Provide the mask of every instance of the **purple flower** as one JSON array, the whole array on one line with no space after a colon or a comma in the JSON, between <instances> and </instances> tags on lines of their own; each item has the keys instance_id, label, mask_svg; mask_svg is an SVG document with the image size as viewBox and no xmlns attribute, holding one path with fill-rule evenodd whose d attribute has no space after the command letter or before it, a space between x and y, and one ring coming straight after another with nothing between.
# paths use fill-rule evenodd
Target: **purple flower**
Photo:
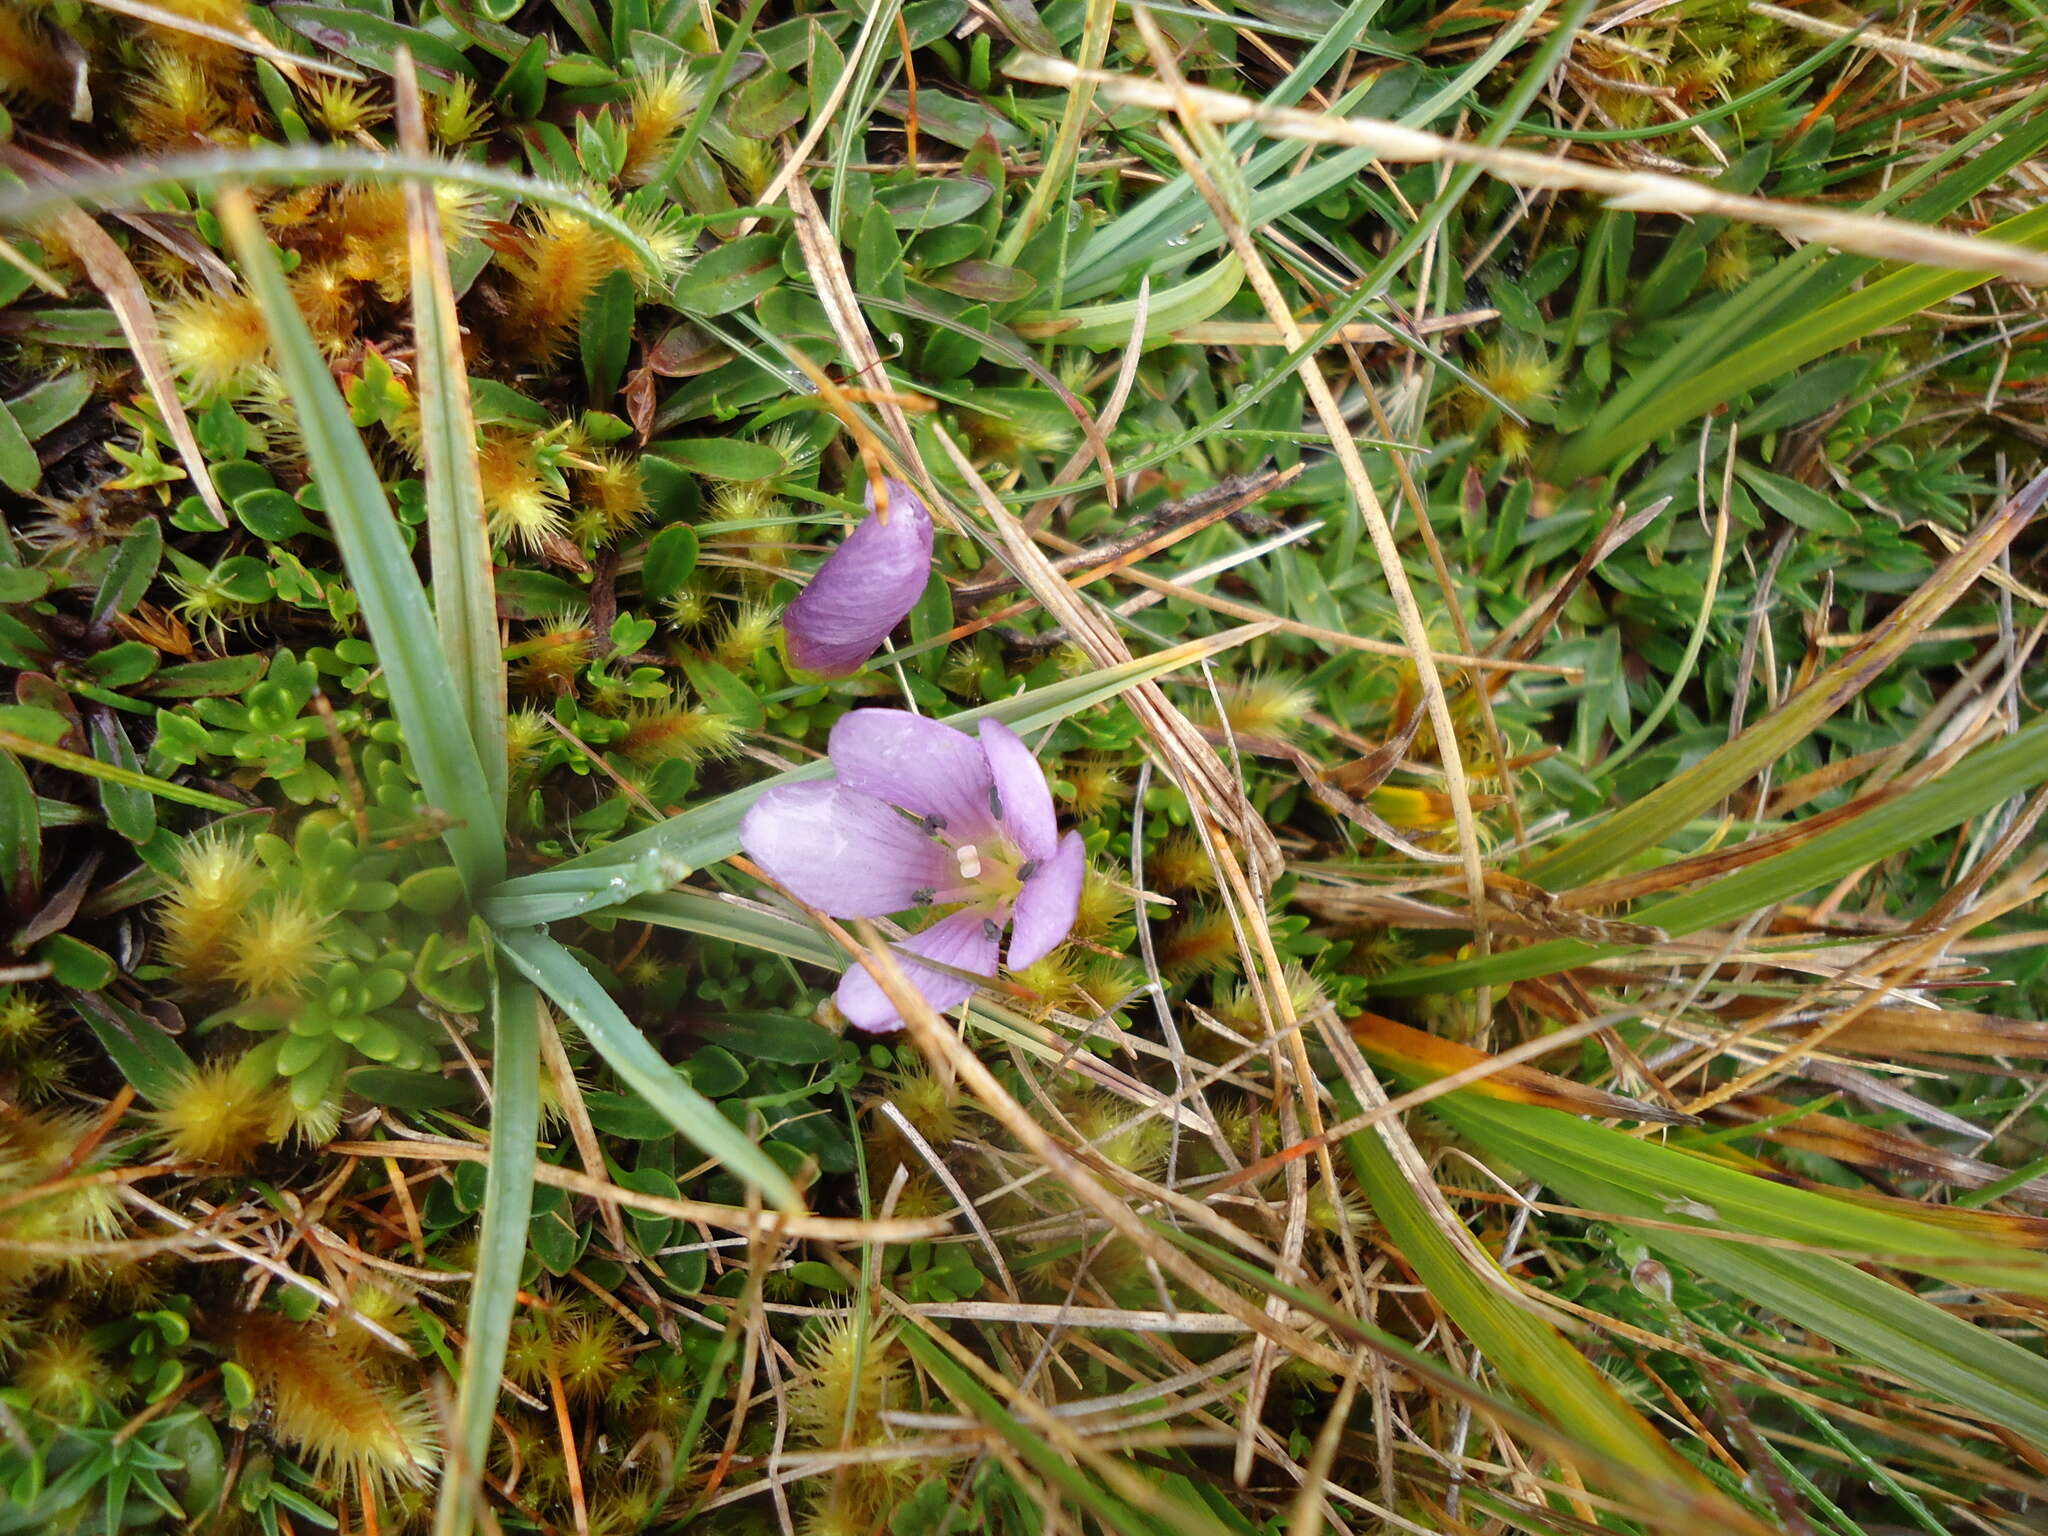
<instances>
[{"instance_id":1,"label":"purple flower","mask_svg":"<svg viewBox=\"0 0 2048 1536\"><path fill-rule=\"evenodd\" d=\"M790 659L798 668L827 677L846 676L859 668L918 601L929 579L934 533L929 511L913 490L899 480L886 480L886 505L877 510L872 481L864 494L870 514L823 564L783 615Z\"/></svg>"},{"instance_id":2,"label":"purple flower","mask_svg":"<svg viewBox=\"0 0 2048 1536\"><path fill-rule=\"evenodd\" d=\"M771 788L749 809L741 824L740 839L748 856L803 902L835 917L876 917L920 907L959 907L907 941L901 950L977 976L994 977L1004 928L1011 927L1007 959L1012 970L1031 965L1062 943L1075 921L1086 863L1079 833L1058 834L1050 788L1029 749L1015 733L992 719L981 724L979 738L904 710L862 709L844 715L831 731L828 752L838 778ZM856 965L843 976L834 1001L852 1024L872 1032L900 1029L903 1021L865 969ZM937 1011L953 1007L976 990L966 979L905 961L904 973Z\"/></svg>"}]
</instances>

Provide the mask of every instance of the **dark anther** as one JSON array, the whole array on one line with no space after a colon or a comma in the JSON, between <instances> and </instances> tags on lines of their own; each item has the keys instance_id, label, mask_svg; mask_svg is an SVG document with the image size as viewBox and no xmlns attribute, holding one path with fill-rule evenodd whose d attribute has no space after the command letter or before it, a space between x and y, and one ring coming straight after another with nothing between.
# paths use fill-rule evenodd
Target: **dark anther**
<instances>
[{"instance_id":1,"label":"dark anther","mask_svg":"<svg viewBox=\"0 0 2048 1536\"><path fill-rule=\"evenodd\" d=\"M937 889L930 887L915 889L912 894L913 904L920 906L929 905L934 901Z\"/></svg>"},{"instance_id":2,"label":"dark anther","mask_svg":"<svg viewBox=\"0 0 2048 1536\"><path fill-rule=\"evenodd\" d=\"M926 831L932 833L942 832L946 826L945 818L941 814L933 813L922 817L922 823Z\"/></svg>"},{"instance_id":3,"label":"dark anther","mask_svg":"<svg viewBox=\"0 0 2048 1536\"><path fill-rule=\"evenodd\" d=\"M1004 816L998 788L992 783L989 793L989 802L992 815L999 820Z\"/></svg>"},{"instance_id":4,"label":"dark anther","mask_svg":"<svg viewBox=\"0 0 2048 1536\"><path fill-rule=\"evenodd\" d=\"M1017 872L1020 882L1030 880L1039 867L1038 861L1030 860L1021 865Z\"/></svg>"},{"instance_id":5,"label":"dark anther","mask_svg":"<svg viewBox=\"0 0 2048 1536\"><path fill-rule=\"evenodd\" d=\"M992 943L996 942L1000 939L1001 930L1000 925L994 920L985 918L983 928L985 937Z\"/></svg>"}]
</instances>

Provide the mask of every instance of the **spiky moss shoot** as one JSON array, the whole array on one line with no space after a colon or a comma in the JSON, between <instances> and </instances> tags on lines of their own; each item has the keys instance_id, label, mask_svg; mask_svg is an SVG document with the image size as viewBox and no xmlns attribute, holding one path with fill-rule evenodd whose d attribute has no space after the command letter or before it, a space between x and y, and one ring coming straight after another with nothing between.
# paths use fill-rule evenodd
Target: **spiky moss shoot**
<instances>
[{"instance_id":1,"label":"spiky moss shoot","mask_svg":"<svg viewBox=\"0 0 2048 1536\"><path fill-rule=\"evenodd\" d=\"M670 624L679 630L692 631L700 628L709 621L715 609L709 591L700 584L693 582L685 585L669 596L664 605Z\"/></svg>"},{"instance_id":2,"label":"spiky moss shoot","mask_svg":"<svg viewBox=\"0 0 2048 1536\"><path fill-rule=\"evenodd\" d=\"M737 177L743 192L749 201L756 200L772 182L781 164L772 145L766 141L745 137L736 137L723 147L722 157Z\"/></svg>"},{"instance_id":3,"label":"spiky moss shoot","mask_svg":"<svg viewBox=\"0 0 2048 1536\"><path fill-rule=\"evenodd\" d=\"M600 283L613 272L637 265L615 237L575 213L557 208L537 209L532 222L517 230L498 262L505 279L501 289L500 332L516 354L533 361L548 361L563 352L574 335L587 302Z\"/></svg>"},{"instance_id":4,"label":"spiky moss shoot","mask_svg":"<svg viewBox=\"0 0 2048 1536\"><path fill-rule=\"evenodd\" d=\"M465 77L457 77L442 92L433 98L427 115L429 132L440 146L453 148L481 135L490 115L489 107L478 100L475 82Z\"/></svg>"},{"instance_id":5,"label":"spiky moss shoot","mask_svg":"<svg viewBox=\"0 0 2048 1536\"><path fill-rule=\"evenodd\" d=\"M304 1456L324 1479L352 1473L385 1487L423 1483L440 1464L432 1413L424 1400L376 1376L369 1362L312 1329L273 1313L255 1312L238 1318L229 1339L231 1354L251 1375L270 1407L275 1436Z\"/></svg>"},{"instance_id":6,"label":"spiky moss shoot","mask_svg":"<svg viewBox=\"0 0 2048 1536\"><path fill-rule=\"evenodd\" d=\"M172 1161L231 1171L245 1167L265 1144L282 1139L289 1125L288 1100L276 1077L241 1058L207 1061L179 1075L145 1116L160 1138L164 1155Z\"/></svg>"},{"instance_id":7,"label":"spiky moss shoot","mask_svg":"<svg viewBox=\"0 0 2048 1536\"><path fill-rule=\"evenodd\" d=\"M925 1159L902 1133L894 1118L882 1111L882 1102L892 1106L941 1157L967 1126L968 1108L956 1084L951 1084L918 1067L908 1071L882 1095L870 1111L868 1140L879 1176L885 1183L893 1166L900 1164L916 1174L928 1167Z\"/></svg>"},{"instance_id":8,"label":"spiky moss shoot","mask_svg":"<svg viewBox=\"0 0 2048 1536\"><path fill-rule=\"evenodd\" d=\"M176 974L178 986L189 992L201 992L227 979L236 956L232 939L266 880L265 873L246 844L212 831L189 838L179 853L179 869L158 912L161 957Z\"/></svg>"},{"instance_id":9,"label":"spiky moss shoot","mask_svg":"<svg viewBox=\"0 0 2048 1536\"><path fill-rule=\"evenodd\" d=\"M1753 231L1745 226L1732 225L1709 243L1704 274L1706 282L1716 290L1726 292L1738 290L1750 282L1758 270L1758 245Z\"/></svg>"},{"instance_id":10,"label":"spiky moss shoot","mask_svg":"<svg viewBox=\"0 0 2048 1536\"><path fill-rule=\"evenodd\" d=\"M36 1049L18 1056L4 1072L0 1072L0 1083L11 1083L13 1097L20 1105L33 1106L51 1102L71 1088L73 1073L83 1065L83 1057L64 1047L47 1043ZM7 1089L0 1086L0 1098L6 1097Z\"/></svg>"},{"instance_id":11,"label":"spiky moss shoot","mask_svg":"<svg viewBox=\"0 0 2048 1536\"><path fill-rule=\"evenodd\" d=\"M555 1309L549 1306L539 1306L521 1313L514 1321L509 1332L503 1369L508 1379L529 1391L544 1390L555 1359Z\"/></svg>"},{"instance_id":12,"label":"spiky moss shoot","mask_svg":"<svg viewBox=\"0 0 2048 1536\"><path fill-rule=\"evenodd\" d=\"M545 715L531 707L509 711L506 718L505 735L508 777L519 780L539 770L546 747L557 738Z\"/></svg>"},{"instance_id":13,"label":"spiky moss shoot","mask_svg":"<svg viewBox=\"0 0 2048 1536\"><path fill-rule=\"evenodd\" d=\"M1172 979L1183 980L1209 974L1232 965L1238 960L1237 937L1228 912L1222 908L1190 908L1169 927L1160 939L1157 954L1161 969Z\"/></svg>"},{"instance_id":14,"label":"spiky moss shoot","mask_svg":"<svg viewBox=\"0 0 2048 1536\"><path fill-rule=\"evenodd\" d=\"M130 136L140 147L165 150L187 148L215 140L229 109L207 64L189 53L165 45L146 49L141 68L130 84L126 104L126 125Z\"/></svg>"},{"instance_id":15,"label":"spiky moss shoot","mask_svg":"<svg viewBox=\"0 0 2048 1536\"><path fill-rule=\"evenodd\" d=\"M1011 980L1030 994L1027 998L1015 999L1013 1004L1036 1019L1050 1018L1055 1012L1093 1011L1088 1008L1089 1000L1081 985L1081 954L1071 946L1062 946L1027 967L1011 971Z\"/></svg>"},{"instance_id":16,"label":"spiky moss shoot","mask_svg":"<svg viewBox=\"0 0 2048 1536\"><path fill-rule=\"evenodd\" d=\"M588 515L598 536L597 542L610 542L639 526L647 517L650 505L641 470L635 461L621 454L603 453L584 460L575 478L579 512Z\"/></svg>"},{"instance_id":17,"label":"spiky moss shoot","mask_svg":"<svg viewBox=\"0 0 2048 1536\"><path fill-rule=\"evenodd\" d=\"M1335 1238L1347 1233L1355 1240L1368 1232L1371 1219L1370 1210L1360 1194L1353 1189L1342 1189L1334 1196L1327 1182L1317 1177L1310 1183L1304 1213L1310 1227Z\"/></svg>"},{"instance_id":18,"label":"spiky moss shoot","mask_svg":"<svg viewBox=\"0 0 2048 1536\"><path fill-rule=\"evenodd\" d=\"M1123 956L1089 954L1077 968L1076 983L1080 997L1073 1011L1088 1016L1113 1014L1128 1006L1146 986L1145 974L1137 961Z\"/></svg>"},{"instance_id":19,"label":"spiky moss shoot","mask_svg":"<svg viewBox=\"0 0 2048 1536\"><path fill-rule=\"evenodd\" d=\"M330 919L297 896L277 894L253 907L230 934L226 978L246 999L299 996L333 956L328 941Z\"/></svg>"},{"instance_id":20,"label":"spiky moss shoot","mask_svg":"<svg viewBox=\"0 0 2048 1536\"><path fill-rule=\"evenodd\" d=\"M391 1346L364 1325L367 1321L401 1337L412 1332L414 1321L411 1296L395 1285L359 1277L346 1287L345 1298L350 1310L333 1315L333 1340L337 1348L361 1358L375 1360Z\"/></svg>"},{"instance_id":21,"label":"spiky moss shoot","mask_svg":"<svg viewBox=\"0 0 2048 1536\"><path fill-rule=\"evenodd\" d=\"M0 989L0 1055L13 1056L35 1049L44 1042L51 1029L51 1017L48 1005L25 988L10 986Z\"/></svg>"},{"instance_id":22,"label":"spiky moss shoot","mask_svg":"<svg viewBox=\"0 0 2048 1536\"><path fill-rule=\"evenodd\" d=\"M288 278L294 299L315 340L330 357L346 352L356 344L361 305L360 286L336 261L305 262Z\"/></svg>"},{"instance_id":23,"label":"spiky moss shoot","mask_svg":"<svg viewBox=\"0 0 2048 1536\"><path fill-rule=\"evenodd\" d=\"M737 718L698 705L684 706L672 699L666 703L650 702L636 706L627 716L629 730L616 744L616 750L639 767L649 767L674 759L690 762L726 755L735 750L744 732Z\"/></svg>"},{"instance_id":24,"label":"spiky moss shoot","mask_svg":"<svg viewBox=\"0 0 2048 1536\"><path fill-rule=\"evenodd\" d=\"M1222 718L1233 735L1247 738L1288 741L1299 736L1307 724L1307 716L1317 707L1315 695L1292 678L1279 674L1268 674L1230 682L1219 689L1222 705ZM1217 725L1215 700L1205 695L1201 707L1193 713L1202 724Z\"/></svg>"},{"instance_id":25,"label":"spiky moss shoot","mask_svg":"<svg viewBox=\"0 0 2048 1536\"><path fill-rule=\"evenodd\" d=\"M537 443L528 435L486 430L482 435L477 458L483 501L493 541L500 546L515 545L528 554L539 552L550 540L562 537L567 527L565 492L558 477L542 464Z\"/></svg>"},{"instance_id":26,"label":"spiky moss shoot","mask_svg":"<svg viewBox=\"0 0 2048 1536\"><path fill-rule=\"evenodd\" d=\"M85 1271L88 1259L63 1257L66 1249L102 1243L121 1234L124 1208L112 1186L64 1181L66 1175L92 1171L66 1168L94 1123L91 1116L11 1109L0 1103L0 1194L17 1196L50 1179L60 1184L50 1193L9 1205L4 1214L7 1235L25 1246L0 1249L0 1292L67 1269L76 1277Z\"/></svg>"},{"instance_id":27,"label":"spiky moss shoot","mask_svg":"<svg viewBox=\"0 0 2048 1536\"><path fill-rule=\"evenodd\" d=\"M711 518L716 522L755 523L773 518L783 510L774 479L723 482L714 492L710 509Z\"/></svg>"},{"instance_id":28,"label":"spiky moss shoot","mask_svg":"<svg viewBox=\"0 0 2048 1536\"><path fill-rule=\"evenodd\" d=\"M1204 892L1215 890L1217 883L1216 869L1200 839L1190 831L1177 831L1165 838L1158 849L1148 857L1145 869L1147 884L1168 890Z\"/></svg>"},{"instance_id":29,"label":"spiky moss shoot","mask_svg":"<svg viewBox=\"0 0 2048 1536\"><path fill-rule=\"evenodd\" d=\"M574 693L581 672L595 654L595 638L589 626L587 614L560 614L543 621L543 627L538 634L516 644L507 654L513 680L524 691L545 698L554 698Z\"/></svg>"},{"instance_id":30,"label":"spiky moss shoot","mask_svg":"<svg viewBox=\"0 0 2048 1536\"><path fill-rule=\"evenodd\" d=\"M1210 1011L1219 1021L1238 1033L1254 1040L1262 1038L1268 1031L1262 1011L1260 989L1249 981L1239 981L1217 987ZM1297 961L1284 963L1282 977L1290 1006L1296 1020L1307 1020L1327 1006L1328 994L1319 981Z\"/></svg>"},{"instance_id":31,"label":"spiky moss shoot","mask_svg":"<svg viewBox=\"0 0 2048 1536\"><path fill-rule=\"evenodd\" d=\"M1074 436L1071 423L1062 424L1045 417L1026 415L1009 417L969 412L964 415L964 423L981 457L1011 468L1028 459L1063 451L1071 446Z\"/></svg>"},{"instance_id":32,"label":"spiky moss shoot","mask_svg":"<svg viewBox=\"0 0 2048 1536\"><path fill-rule=\"evenodd\" d=\"M968 703L980 702L987 697L985 664L976 647L971 645L951 647L939 672L939 685L950 695Z\"/></svg>"},{"instance_id":33,"label":"spiky moss shoot","mask_svg":"<svg viewBox=\"0 0 2048 1536\"><path fill-rule=\"evenodd\" d=\"M355 184L344 189L313 228L324 245L338 257L342 269L352 280L373 285L381 299L395 303L408 297L411 279L409 229L404 188L396 183ZM481 226L482 201L475 191L445 182L434 187L434 199L446 242L452 247L478 232Z\"/></svg>"},{"instance_id":34,"label":"spiky moss shoot","mask_svg":"<svg viewBox=\"0 0 2048 1536\"><path fill-rule=\"evenodd\" d=\"M315 79L308 88L305 115L316 125L334 138L352 138L387 120L391 110L376 99L369 89L323 75Z\"/></svg>"},{"instance_id":35,"label":"spiky moss shoot","mask_svg":"<svg viewBox=\"0 0 2048 1536\"><path fill-rule=\"evenodd\" d=\"M1093 1089L1072 1093L1065 1101L1064 1112L1076 1131L1099 1157L1118 1168L1148 1177L1162 1164L1171 1131L1163 1119L1113 1094Z\"/></svg>"},{"instance_id":36,"label":"spiky moss shoot","mask_svg":"<svg viewBox=\"0 0 2048 1536\"><path fill-rule=\"evenodd\" d=\"M588 1536L639 1536L660 1513L665 1496L663 1489L645 1473L604 1479L588 1503Z\"/></svg>"},{"instance_id":37,"label":"spiky moss shoot","mask_svg":"<svg viewBox=\"0 0 2048 1536\"><path fill-rule=\"evenodd\" d=\"M628 101L626 143L622 180L629 186L641 186L656 179L666 164L675 136L683 130L699 101L699 86L680 68L656 72L636 81Z\"/></svg>"},{"instance_id":38,"label":"spiky moss shoot","mask_svg":"<svg viewBox=\"0 0 2048 1536\"><path fill-rule=\"evenodd\" d=\"M1389 928L1375 927L1363 931L1353 938L1344 968L1351 973L1369 978L1378 977L1409 964L1413 958L1412 950L1401 936Z\"/></svg>"},{"instance_id":39,"label":"spiky moss shoot","mask_svg":"<svg viewBox=\"0 0 2048 1536\"><path fill-rule=\"evenodd\" d=\"M0 4L0 95L37 100L55 100L57 83L65 79L68 73L37 22L11 4Z\"/></svg>"},{"instance_id":40,"label":"spiky moss shoot","mask_svg":"<svg viewBox=\"0 0 2048 1536\"><path fill-rule=\"evenodd\" d=\"M268 369L271 358L271 339L268 324L256 299L244 293L223 294L207 291L186 295L164 307L160 323L165 352L182 382L199 397L238 396L246 392Z\"/></svg>"},{"instance_id":41,"label":"spiky moss shoot","mask_svg":"<svg viewBox=\"0 0 2048 1536\"><path fill-rule=\"evenodd\" d=\"M590 1404L605 1399L628 1374L631 1352L621 1324L611 1313L578 1308L569 1314L553 1334L554 1366L571 1401Z\"/></svg>"},{"instance_id":42,"label":"spiky moss shoot","mask_svg":"<svg viewBox=\"0 0 2048 1536\"><path fill-rule=\"evenodd\" d=\"M1067 788L1063 796L1075 817L1085 820L1096 818L1131 799L1132 787L1121 765L1102 758L1075 758L1061 764L1058 777Z\"/></svg>"},{"instance_id":43,"label":"spiky moss shoot","mask_svg":"<svg viewBox=\"0 0 2048 1536\"><path fill-rule=\"evenodd\" d=\"M52 1418L73 1423L91 1421L120 1394L122 1383L102 1354L80 1330L66 1328L44 1334L39 1341L24 1350L13 1375L13 1386L25 1394L33 1407Z\"/></svg>"},{"instance_id":44,"label":"spiky moss shoot","mask_svg":"<svg viewBox=\"0 0 2048 1536\"><path fill-rule=\"evenodd\" d=\"M803 1373L788 1394L792 1424L807 1443L825 1447L865 1444L885 1436L880 1414L903 1400L907 1383L906 1365L892 1330L862 1324L851 1312L815 1323L805 1334L800 1352Z\"/></svg>"},{"instance_id":45,"label":"spiky moss shoot","mask_svg":"<svg viewBox=\"0 0 2048 1536\"><path fill-rule=\"evenodd\" d=\"M764 604L743 602L722 624L712 647L713 658L727 668L737 672L746 670L761 655L772 649L781 620L780 612Z\"/></svg>"}]
</instances>

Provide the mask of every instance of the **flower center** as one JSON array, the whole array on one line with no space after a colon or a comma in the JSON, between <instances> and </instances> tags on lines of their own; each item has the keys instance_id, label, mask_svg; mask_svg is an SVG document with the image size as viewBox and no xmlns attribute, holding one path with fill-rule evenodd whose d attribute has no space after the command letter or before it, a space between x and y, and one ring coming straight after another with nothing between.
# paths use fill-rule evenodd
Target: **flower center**
<instances>
[{"instance_id":1,"label":"flower center","mask_svg":"<svg viewBox=\"0 0 2048 1536\"><path fill-rule=\"evenodd\" d=\"M920 894L928 904L945 905L963 902L995 912L1007 912L1033 868L1008 838L998 833L976 842L955 842L941 829L936 837L954 856L956 878L954 884Z\"/></svg>"}]
</instances>

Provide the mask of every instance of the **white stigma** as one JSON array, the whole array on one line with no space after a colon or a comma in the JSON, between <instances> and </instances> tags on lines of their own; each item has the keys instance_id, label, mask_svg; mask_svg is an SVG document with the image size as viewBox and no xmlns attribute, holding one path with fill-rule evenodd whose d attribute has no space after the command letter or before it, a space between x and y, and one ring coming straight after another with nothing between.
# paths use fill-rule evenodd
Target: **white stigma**
<instances>
[{"instance_id":1,"label":"white stigma","mask_svg":"<svg viewBox=\"0 0 2048 1536\"><path fill-rule=\"evenodd\" d=\"M963 844L954 849L961 879L971 881L977 879L982 871L981 859L977 847L972 844Z\"/></svg>"}]
</instances>

